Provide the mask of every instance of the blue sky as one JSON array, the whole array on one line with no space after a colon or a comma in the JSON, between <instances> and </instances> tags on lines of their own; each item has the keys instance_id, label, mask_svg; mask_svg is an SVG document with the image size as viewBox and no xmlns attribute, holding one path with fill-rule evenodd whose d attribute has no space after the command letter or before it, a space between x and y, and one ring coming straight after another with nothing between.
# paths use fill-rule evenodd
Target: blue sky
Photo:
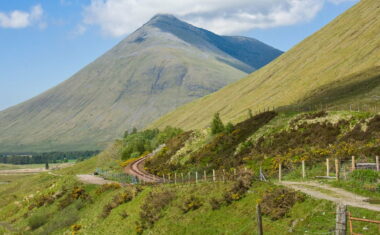
<instances>
[{"instance_id":1,"label":"blue sky","mask_svg":"<svg viewBox=\"0 0 380 235\"><path fill-rule=\"evenodd\" d=\"M197 26L205 28L221 34L242 35L253 37L277 48L286 51L296 44L322 27L337 16L359 1L355 0L222 0L218 1L210 0L163 0L159 1L153 0L18 0L16 1L0 1L0 111L35 96L67 79L86 65L111 48L131 32L139 27L155 14L160 13L170 13Z\"/></svg>"}]
</instances>

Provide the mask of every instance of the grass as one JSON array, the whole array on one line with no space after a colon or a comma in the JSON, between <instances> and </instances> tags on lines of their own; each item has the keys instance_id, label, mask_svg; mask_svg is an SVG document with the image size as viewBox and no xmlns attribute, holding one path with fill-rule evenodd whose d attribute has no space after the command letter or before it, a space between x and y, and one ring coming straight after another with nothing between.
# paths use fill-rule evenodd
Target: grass
<instances>
[{"instance_id":1,"label":"grass","mask_svg":"<svg viewBox=\"0 0 380 235\"><path fill-rule=\"evenodd\" d=\"M10 170L27 169L44 168L45 168L45 164L28 164L22 165L4 164L0 164L0 170ZM67 164L65 163L49 163L49 168L59 167L62 164Z\"/></svg>"},{"instance_id":2,"label":"grass","mask_svg":"<svg viewBox=\"0 0 380 235\"><path fill-rule=\"evenodd\" d=\"M360 195L367 197L372 201L380 201L380 191L375 188L379 186L380 185L375 183L373 184L365 183L353 180L351 180L345 181L341 180L339 181L333 181L327 182L331 185L335 187L338 187L357 194ZM375 190L376 191L368 190L367 187L369 186L374 186ZM380 203L376 203L376 204L380 204Z\"/></svg>"},{"instance_id":3,"label":"grass","mask_svg":"<svg viewBox=\"0 0 380 235\"><path fill-rule=\"evenodd\" d=\"M24 230L28 227L30 218L35 215L37 219L40 214L50 215L47 221L35 221L39 227L33 231L29 231L30 234L63 234L71 232L70 225L75 223L81 225L80 233L89 234L136 234L135 228L140 216L140 208L150 192L161 190L171 190L175 192L175 199L162 211L162 215L152 228L147 229L143 234L250 234L256 230L255 206L260 200L265 191L280 187L270 183L254 182L245 197L229 205L224 205L219 209L213 211L208 201L213 197L220 198L231 187L231 183L225 182L176 185L163 185L156 187L145 186L142 191L132 201L122 204L111 211L109 215L104 220L101 216L104 206L110 203L116 195L124 191L123 188L110 190L100 193L96 193L99 186L93 185L83 185L77 182L74 174L89 172L101 165L112 166L111 161L115 162L114 154L117 149L117 144L109 147L104 153L79 163L72 167L56 171L61 176L56 176L45 173L17 179L11 183L0 187L0 220L8 223L19 230ZM263 216L264 231L268 234L284 234L327 233L333 231L335 226L335 207L334 203L322 200L317 200L307 196L305 201L295 204L286 217L273 221L269 217ZM50 192L54 193L62 187L70 188L76 185L84 189L91 196L93 203L89 201L79 204L79 201L72 204L63 210L58 207L58 200L49 205L34 209L28 213L26 197L44 195ZM181 209L185 199L192 195L200 199L203 205L198 209L184 213ZM357 217L364 217L374 219L379 219L378 213L350 207L350 212ZM368 234L377 234L377 230L372 226L368 226ZM361 229L367 225L356 224L355 228ZM126 212L128 215L127 219L121 215ZM6 230L0 226L0 233Z\"/></svg>"},{"instance_id":4,"label":"grass","mask_svg":"<svg viewBox=\"0 0 380 235\"><path fill-rule=\"evenodd\" d=\"M15 175L0 175L0 188L2 183L9 183L19 179L23 179L29 177L30 177L30 175L24 174L17 174Z\"/></svg>"},{"instance_id":5,"label":"grass","mask_svg":"<svg viewBox=\"0 0 380 235\"><path fill-rule=\"evenodd\" d=\"M298 103L309 97L312 93L327 94L331 93L318 93L318 89L328 87L338 81L338 87L344 87L343 92L353 87L351 81L353 75L356 79L354 84L361 84L361 92L368 93L367 98L363 100L359 99L355 100L355 104L379 104L378 93L378 88L365 87L371 83L368 76L361 76L357 74L367 74L369 70L373 70L375 74L379 74L378 46L380 42L380 21L376 20L380 13L379 0L368 0L360 2L311 36L303 41L268 65L248 76L212 94L185 105L155 121L150 127L158 127L162 128L168 125L176 126L185 129L201 128L207 126L214 113L219 112L223 120L237 122L245 115L248 109L252 109L253 112L274 107L279 107ZM329 98L350 102L355 98L362 97L351 91L350 96L340 99L341 93ZM334 88L339 88L334 84ZM322 99L327 97L318 97Z\"/></svg>"}]
</instances>

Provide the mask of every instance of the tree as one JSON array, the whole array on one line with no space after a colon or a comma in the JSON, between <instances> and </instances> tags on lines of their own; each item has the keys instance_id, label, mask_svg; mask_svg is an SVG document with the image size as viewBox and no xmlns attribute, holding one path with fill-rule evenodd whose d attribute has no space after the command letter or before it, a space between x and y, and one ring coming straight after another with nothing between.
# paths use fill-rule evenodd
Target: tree
<instances>
[{"instance_id":1,"label":"tree","mask_svg":"<svg viewBox=\"0 0 380 235\"><path fill-rule=\"evenodd\" d=\"M211 124L211 131L213 135L216 134L220 133L224 131L224 125L221 119L220 120L220 116L219 113L215 113L214 117Z\"/></svg>"},{"instance_id":2,"label":"tree","mask_svg":"<svg viewBox=\"0 0 380 235\"><path fill-rule=\"evenodd\" d=\"M45 169L48 170L49 168L49 164L47 160L45 164Z\"/></svg>"},{"instance_id":3,"label":"tree","mask_svg":"<svg viewBox=\"0 0 380 235\"><path fill-rule=\"evenodd\" d=\"M227 133L232 133L234 129L234 125L230 122L226 125L225 130Z\"/></svg>"},{"instance_id":4,"label":"tree","mask_svg":"<svg viewBox=\"0 0 380 235\"><path fill-rule=\"evenodd\" d=\"M136 134L137 133L137 129L138 128L134 127L131 134Z\"/></svg>"},{"instance_id":5,"label":"tree","mask_svg":"<svg viewBox=\"0 0 380 235\"><path fill-rule=\"evenodd\" d=\"M127 129L124 133L124 138L128 137L129 133Z\"/></svg>"}]
</instances>

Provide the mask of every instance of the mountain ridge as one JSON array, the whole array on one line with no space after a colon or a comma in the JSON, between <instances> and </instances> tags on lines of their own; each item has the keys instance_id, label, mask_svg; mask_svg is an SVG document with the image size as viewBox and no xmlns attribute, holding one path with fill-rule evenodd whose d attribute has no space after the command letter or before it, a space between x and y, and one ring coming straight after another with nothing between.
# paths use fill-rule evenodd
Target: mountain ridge
<instances>
[{"instance_id":1,"label":"mountain ridge","mask_svg":"<svg viewBox=\"0 0 380 235\"><path fill-rule=\"evenodd\" d=\"M252 71L256 69L219 49L205 40L202 35L193 35L194 40L205 45L202 50L191 43L182 40L178 33L186 34L183 28L190 27L187 23L181 21L176 18L170 28L174 28L178 34L171 32L165 32L151 24L158 19L156 17L117 44L117 45L62 83L27 101L0 112L0 150L8 152L13 151L37 151L94 150L102 149L110 141L122 135L125 130L135 127L141 128L158 117L185 103L216 91L224 86L245 76L247 71ZM233 48L240 48L241 44L235 43ZM268 46L268 51L273 48ZM209 32L208 35L216 35Z\"/></svg>"},{"instance_id":2,"label":"mountain ridge","mask_svg":"<svg viewBox=\"0 0 380 235\"><path fill-rule=\"evenodd\" d=\"M166 125L171 125L189 129L205 127L211 119L214 113L219 112L224 120L236 122L243 119L248 109L255 111L276 107L286 106L300 103L321 86L327 86L334 81L345 78L350 78L349 74L353 74L363 71L372 70L376 71L375 67L380 65L379 57L380 43L380 21L378 17L380 13L380 2L373 0L366 0L360 2L324 27L282 55L271 63L237 82L229 85L214 93L187 104L168 114L152 123L149 127L157 127L161 128ZM372 99L371 103L380 102ZM345 86L341 81L340 85Z\"/></svg>"}]
</instances>

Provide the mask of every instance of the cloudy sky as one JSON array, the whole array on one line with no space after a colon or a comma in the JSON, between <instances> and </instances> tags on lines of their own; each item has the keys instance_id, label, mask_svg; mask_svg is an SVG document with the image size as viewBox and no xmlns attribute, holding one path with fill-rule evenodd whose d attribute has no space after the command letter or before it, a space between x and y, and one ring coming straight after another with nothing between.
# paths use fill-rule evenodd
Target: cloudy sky
<instances>
[{"instance_id":1,"label":"cloudy sky","mask_svg":"<svg viewBox=\"0 0 380 235\"><path fill-rule=\"evenodd\" d=\"M65 80L84 66L112 47L123 38L146 22L157 13L173 14L183 20L200 27L225 35L243 35L256 38L279 49L286 51L296 44L322 27L334 18L355 4L359 0L19 0L15 1L0 1L0 110L4 109L34 96Z\"/></svg>"}]
</instances>

